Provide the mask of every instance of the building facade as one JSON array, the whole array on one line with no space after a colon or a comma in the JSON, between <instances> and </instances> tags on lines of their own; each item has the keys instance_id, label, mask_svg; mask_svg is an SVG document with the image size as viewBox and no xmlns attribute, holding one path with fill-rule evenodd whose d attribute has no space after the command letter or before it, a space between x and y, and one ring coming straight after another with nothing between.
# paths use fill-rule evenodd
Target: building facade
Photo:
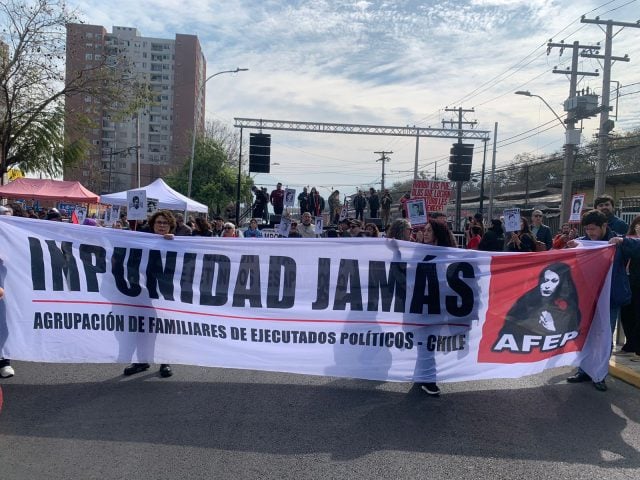
<instances>
[{"instance_id":1,"label":"building facade","mask_svg":"<svg viewBox=\"0 0 640 480\"><path fill-rule=\"evenodd\" d=\"M70 24L67 29L66 79L111 68L149 89L144 105L125 111L123 105L128 102L106 104L105 100L89 94L78 94L67 98L65 104L65 134L70 140L82 135L90 144L90 151L82 162L65 169L64 180L77 180L94 192L109 193L143 186L183 165L190 157L192 133L195 128L199 133L204 129L205 91L201 88L206 77L206 63L197 36L177 33L174 39L142 37L136 28L114 26L110 34L102 25Z\"/></svg>"}]
</instances>

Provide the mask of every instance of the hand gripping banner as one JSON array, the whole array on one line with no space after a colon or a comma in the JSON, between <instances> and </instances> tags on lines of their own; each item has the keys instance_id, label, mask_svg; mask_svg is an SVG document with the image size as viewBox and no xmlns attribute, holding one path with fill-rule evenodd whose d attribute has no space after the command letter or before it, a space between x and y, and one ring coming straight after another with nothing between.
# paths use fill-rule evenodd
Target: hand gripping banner
<instances>
[{"instance_id":1,"label":"hand gripping banner","mask_svg":"<svg viewBox=\"0 0 640 480\"><path fill-rule=\"evenodd\" d=\"M579 364L596 379L606 375L611 339L608 316L609 273L615 247L604 245L526 254L490 253L437 247L387 239L348 238L336 239L258 239L183 237L168 240L159 235L0 216L0 283L6 290L0 305L0 345L2 357L25 361L118 363L141 362L170 363L396 381L440 382L523 376L558 366Z\"/></svg>"}]
</instances>

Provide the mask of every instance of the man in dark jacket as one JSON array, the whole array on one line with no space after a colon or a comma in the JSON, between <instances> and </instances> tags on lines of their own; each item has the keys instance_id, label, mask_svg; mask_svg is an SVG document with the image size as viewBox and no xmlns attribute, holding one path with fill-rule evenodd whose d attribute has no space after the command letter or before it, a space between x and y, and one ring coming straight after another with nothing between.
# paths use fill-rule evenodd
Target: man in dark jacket
<instances>
[{"instance_id":1,"label":"man in dark jacket","mask_svg":"<svg viewBox=\"0 0 640 480\"><path fill-rule=\"evenodd\" d=\"M265 192L258 188L254 184L251 188L255 196L252 215L254 218L258 218L263 219L265 210L269 201L269 199Z\"/></svg>"},{"instance_id":2,"label":"man in dark jacket","mask_svg":"<svg viewBox=\"0 0 640 480\"><path fill-rule=\"evenodd\" d=\"M536 240L545 244L546 250L550 250L552 247L552 233L549 227L542 223L543 218L543 214L541 210L534 210L532 214L531 232Z\"/></svg>"},{"instance_id":3,"label":"man in dark jacket","mask_svg":"<svg viewBox=\"0 0 640 480\"><path fill-rule=\"evenodd\" d=\"M583 214L581 221L586 235L576 240L607 241L617 246L612 269L610 291L610 321L612 334L616 325L621 306L631 302L631 293L629 281L626 271L626 264L630 258L640 258L640 239L618 237L615 232L609 229L606 215L598 210L592 210ZM592 380L588 374L579 368L576 373L566 379L570 384ZM600 391L606 391L607 387L603 378L601 381L593 381L595 388ZM579 244L574 239L567 243L568 248L573 248Z\"/></svg>"},{"instance_id":4,"label":"man in dark jacket","mask_svg":"<svg viewBox=\"0 0 640 480\"><path fill-rule=\"evenodd\" d=\"M364 210L366 207L367 201L364 195L363 191L359 190L357 195L353 198L353 203L355 211L355 218L364 221Z\"/></svg>"},{"instance_id":5,"label":"man in dark jacket","mask_svg":"<svg viewBox=\"0 0 640 480\"><path fill-rule=\"evenodd\" d=\"M604 194L594 200L594 208L604 213L607 219L607 223L610 230L620 235L625 235L628 231L628 226L626 222L614 215L614 199L610 195Z\"/></svg>"},{"instance_id":6,"label":"man in dark jacket","mask_svg":"<svg viewBox=\"0 0 640 480\"><path fill-rule=\"evenodd\" d=\"M298 201L301 215L305 212L309 211L309 196L308 189L305 185L302 192L298 195Z\"/></svg>"},{"instance_id":7,"label":"man in dark jacket","mask_svg":"<svg viewBox=\"0 0 640 480\"><path fill-rule=\"evenodd\" d=\"M380 199L377 192L374 188L370 188L368 202L369 206L370 218L378 218L378 211L380 207Z\"/></svg>"}]
</instances>

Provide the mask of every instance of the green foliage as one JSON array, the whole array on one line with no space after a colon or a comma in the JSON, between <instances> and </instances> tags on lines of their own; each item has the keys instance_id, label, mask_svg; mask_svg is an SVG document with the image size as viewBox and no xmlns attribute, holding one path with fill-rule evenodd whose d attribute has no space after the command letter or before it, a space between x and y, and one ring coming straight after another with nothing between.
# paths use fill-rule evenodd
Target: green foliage
<instances>
[{"instance_id":1,"label":"green foliage","mask_svg":"<svg viewBox=\"0 0 640 480\"><path fill-rule=\"evenodd\" d=\"M65 145L64 132L64 112L62 107L58 107L52 113L39 115L23 126L18 121L14 123L15 131L20 132L12 143L6 163L17 167L25 173L30 173L41 171L51 176L60 175L64 166L74 163L85 155L89 145L85 140L79 140Z\"/></svg>"},{"instance_id":2,"label":"green foliage","mask_svg":"<svg viewBox=\"0 0 640 480\"><path fill-rule=\"evenodd\" d=\"M196 142L192 181L192 192L191 197L195 200L208 206L211 213L220 213L231 203L236 201L237 176L239 171L230 163L227 150L222 146L219 140L206 137L197 137ZM182 167L166 179L167 183L173 188L186 195L188 191L188 182L190 162L188 159ZM241 201L250 202L252 198L250 188L253 183L250 177L242 174L241 181Z\"/></svg>"},{"instance_id":3,"label":"green foliage","mask_svg":"<svg viewBox=\"0 0 640 480\"><path fill-rule=\"evenodd\" d=\"M96 127L89 124L86 111L73 111L77 131L64 133L64 100L79 95L90 97L92 107L100 105L101 110L107 106L126 113L149 103L150 92L145 82L132 76L128 61L120 55L104 55L104 60L65 78L66 41L67 25L79 22L76 14L68 9L64 0L0 0L0 26L3 41L0 45L0 176L14 165L27 172L42 171L54 175L61 173L62 169L86 154L89 146L84 138L86 129Z\"/></svg>"}]
</instances>

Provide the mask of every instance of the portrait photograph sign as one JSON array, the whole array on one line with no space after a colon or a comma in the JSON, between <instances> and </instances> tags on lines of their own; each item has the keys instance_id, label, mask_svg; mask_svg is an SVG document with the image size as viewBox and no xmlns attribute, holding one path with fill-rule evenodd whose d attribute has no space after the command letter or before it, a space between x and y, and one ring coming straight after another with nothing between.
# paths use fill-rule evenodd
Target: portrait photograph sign
<instances>
[{"instance_id":1,"label":"portrait photograph sign","mask_svg":"<svg viewBox=\"0 0 640 480\"><path fill-rule=\"evenodd\" d=\"M424 198L419 198L417 199L411 199L406 202L407 209L409 217L409 220L412 225L421 225L426 224L427 220L427 214L425 200Z\"/></svg>"},{"instance_id":2,"label":"portrait photograph sign","mask_svg":"<svg viewBox=\"0 0 640 480\"><path fill-rule=\"evenodd\" d=\"M505 228L505 232L516 232L520 230L520 223L521 217L519 208L514 208L510 209L505 209L503 212Z\"/></svg>"},{"instance_id":3,"label":"portrait photograph sign","mask_svg":"<svg viewBox=\"0 0 640 480\"><path fill-rule=\"evenodd\" d=\"M146 190L129 190L127 193L127 220L145 220L147 217L147 207Z\"/></svg>"},{"instance_id":4,"label":"portrait photograph sign","mask_svg":"<svg viewBox=\"0 0 640 480\"><path fill-rule=\"evenodd\" d=\"M291 188L286 188L285 191L285 195L284 206L287 207L294 207L295 203L295 201L296 195L295 197L296 190Z\"/></svg>"},{"instance_id":5,"label":"portrait photograph sign","mask_svg":"<svg viewBox=\"0 0 640 480\"><path fill-rule=\"evenodd\" d=\"M291 219L287 217L282 217L280 222L276 227L276 232L283 237L288 237L291 227Z\"/></svg>"},{"instance_id":6,"label":"portrait photograph sign","mask_svg":"<svg viewBox=\"0 0 640 480\"><path fill-rule=\"evenodd\" d=\"M158 210L158 206L159 200L155 198L147 198L146 204L147 206L147 215L151 215L157 211Z\"/></svg>"},{"instance_id":7,"label":"portrait photograph sign","mask_svg":"<svg viewBox=\"0 0 640 480\"><path fill-rule=\"evenodd\" d=\"M576 194L572 196L571 207L569 222L574 223L579 223L581 220L581 215L584 204L585 198L585 194Z\"/></svg>"},{"instance_id":8,"label":"portrait photograph sign","mask_svg":"<svg viewBox=\"0 0 640 480\"><path fill-rule=\"evenodd\" d=\"M82 225L84 221L87 217L87 211L86 207L80 206L76 206L74 213L77 220L78 224Z\"/></svg>"}]
</instances>

